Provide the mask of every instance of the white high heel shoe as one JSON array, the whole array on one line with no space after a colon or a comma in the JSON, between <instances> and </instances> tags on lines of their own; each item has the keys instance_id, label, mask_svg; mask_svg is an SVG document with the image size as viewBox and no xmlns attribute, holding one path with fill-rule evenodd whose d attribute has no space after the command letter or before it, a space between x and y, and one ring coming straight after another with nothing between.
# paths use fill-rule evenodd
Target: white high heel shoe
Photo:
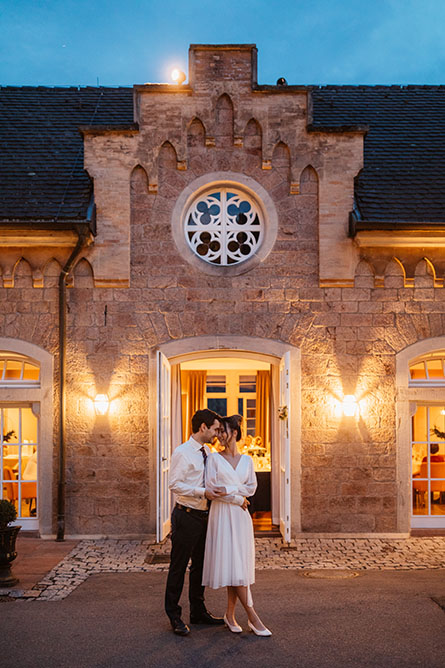
<instances>
[{"instance_id":1,"label":"white high heel shoe","mask_svg":"<svg viewBox=\"0 0 445 668\"><path fill-rule=\"evenodd\" d=\"M249 627L256 635L265 637L270 635L271 637L272 633L269 629L265 628L264 630L260 630L255 627L250 621L248 621L248 625Z\"/></svg>"},{"instance_id":2,"label":"white high heel shoe","mask_svg":"<svg viewBox=\"0 0 445 668\"><path fill-rule=\"evenodd\" d=\"M237 624L234 625L229 623L229 622L226 615L224 615L224 621L229 630L234 633L238 633L242 632L242 627Z\"/></svg>"}]
</instances>

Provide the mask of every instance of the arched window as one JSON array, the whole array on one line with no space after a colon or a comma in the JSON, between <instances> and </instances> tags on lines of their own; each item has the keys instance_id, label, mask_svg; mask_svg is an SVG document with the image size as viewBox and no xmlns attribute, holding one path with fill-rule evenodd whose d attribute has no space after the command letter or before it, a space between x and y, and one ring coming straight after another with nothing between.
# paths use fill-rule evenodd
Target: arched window
<instances>
[{"instance_id":1,"label":"arched window","mask_svg":"<svg viewBox=\"0 0 445 668\"><path fill-rule=\"evenodd\" d=\"M46 414L51 409L45 406L41 411L44 388L48 385L47 354L35 346L16 340L15 345L31 352L32 357L13 349L13 340L2 339L2 345L0 349L0 498L9 500L15 505L17 512L17 520L23 529L38 529L41 518L38 471L42 468L41 455L41 442L42 434L41 421L42 411L47 423ZM48 433L47 424L42 430L44 438Z\"/></svg>"},{"instance_id":2,"label":"arched window","mask_svg":"<svg viewBox=\"0 0 445 668\"><path fill-rule=\"evenodd\" d=\"M252 197L240 189L232 187L212 187L195 197L188 208L184 217L184 231L187 243L193 252L205 262L218 266L228 266L242 263L254 255L262 243L264 227L260 208Z\"/></svg>"},{"instance_id":3,"label":"arched window","mask_svg":"<svg viewBox=\"0 0 445 668\"><path fill-rule=\"evenodd\" d=\"M422 386L426 385L437 386L441 386L445 385L445 352L442 351L422 358L414 361L410 364L410 375L409 386Z\"/></svg>"},{"instance_id":4,"label":"arched window","mask_svg":"<svg viewBox=\"0 0 445 668\"><path fill-rule=\"evenodd\" d=\"M40 365L27 357L17 354L6 353L0 351L0 387L18 387L27 388L40 386Z\"/></svg>"},{"instance_id":5,"label":"arched window","mask_svg":"<svg viewBox=\"0 0 445 668\"><path fill-rule=\"evenodd\" d=\"M411 360L409 367L409 386L415 388L423 388L415 404L415 411L412 416L412 526L417 527L444 527L445 507L445 403L442 398L445 385L445 351L439 350Z\"/></svg>"}]
</instances>

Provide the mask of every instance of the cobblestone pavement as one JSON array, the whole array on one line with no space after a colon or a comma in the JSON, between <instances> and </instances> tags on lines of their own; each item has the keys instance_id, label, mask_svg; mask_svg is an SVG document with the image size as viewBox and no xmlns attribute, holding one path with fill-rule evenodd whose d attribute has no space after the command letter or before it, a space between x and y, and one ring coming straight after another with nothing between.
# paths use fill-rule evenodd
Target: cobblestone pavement
<instances>
[{"instance_id":1,"label":"cobblestone pavement","mask_svg":"<svg viewBox=\"0 0 445 668\"><path fill-rule=\"evenodd\" d=\"M294 569L305 571L325 569L338 570L412 570L445 568L445 537L399 539L365 538L301 538L293 540L289 546L279 538L256 538L256 570ZM4 597L14 598L18 601L54 601L64 599L92 574L109 573L167 571L170 541L155 546L148 541L132 541L109 539L95 540L82 540L64 559L30 590L10 589L0 589L0 600Z\"/></svg>"}]
</instances>

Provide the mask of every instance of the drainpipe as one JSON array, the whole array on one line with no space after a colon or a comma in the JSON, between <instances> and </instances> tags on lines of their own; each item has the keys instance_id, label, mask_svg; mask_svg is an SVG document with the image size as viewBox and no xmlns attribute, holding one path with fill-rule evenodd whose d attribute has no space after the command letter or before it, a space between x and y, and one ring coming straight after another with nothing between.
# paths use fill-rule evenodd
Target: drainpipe
<instances>
[{"instance_id":1,"label":"drainpipe","mask_svg":"<svg viewBox=\"0 0 445 668\"><path fill-rule=\"evenodd\" d=\"M66 280L75 262L82 251L89 243L90 236L89 232L83 227L78 226L76 230L78 237L76 245L61 272L59 278L59 459L57 493L57 541L63 541L65 532L65 484L66 480L65 469L65 417L66 401L65 390L66 368Z\"/></svg>"}]
</instances>

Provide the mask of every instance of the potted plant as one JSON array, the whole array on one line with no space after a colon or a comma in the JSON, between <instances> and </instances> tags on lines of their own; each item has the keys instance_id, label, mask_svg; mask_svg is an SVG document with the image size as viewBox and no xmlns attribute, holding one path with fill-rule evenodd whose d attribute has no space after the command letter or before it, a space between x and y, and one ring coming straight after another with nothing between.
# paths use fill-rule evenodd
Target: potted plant
<instances>
[{"instance_id":1,"label":"potted plant","mask_svg":"<svg viewBox=\"0 0 445 668\"><path fill-rule=\"evenodd\" d=\"M2 499L0 502L0 588L5 587L10 587L16 584L18 581L11 572L11 562L16 558L17 554L15 546L17 536L21 527L19 526L11 526L9 525L17 519L17 512L14 504L8 500Z\"/></svg>"}]
</instances>

